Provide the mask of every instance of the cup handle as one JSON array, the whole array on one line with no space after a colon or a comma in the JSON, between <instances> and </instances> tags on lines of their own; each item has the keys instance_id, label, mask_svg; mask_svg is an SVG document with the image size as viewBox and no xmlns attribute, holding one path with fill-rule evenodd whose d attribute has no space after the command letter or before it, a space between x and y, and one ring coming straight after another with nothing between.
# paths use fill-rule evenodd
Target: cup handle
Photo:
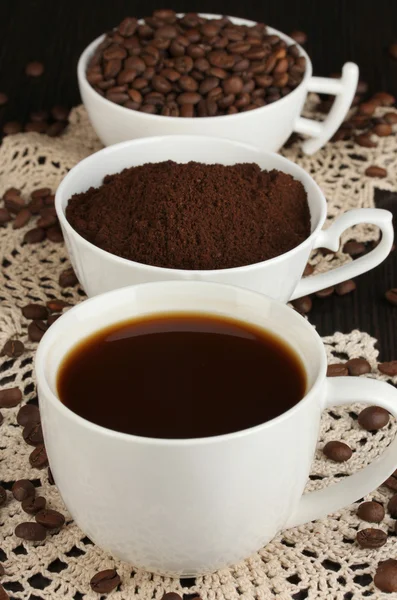
<instances>
[{"instance_id":1,"label":"cup handle","mask_svg":"<svg viewBox=\"0 0 397 600\"><path fill-rule=\"evenodd\" d=\"M386 480L397 467L397 435L387 449L374 461L359 471L345 478L336 484L318 491L310 492L302 496L297 508L286 524L285 529L297 526L313 520L320 519L341 509L363 497L374 490ZM327 378L326 383L327 388L326 407L335 406L359 402L371 405L376 405L386 409L395 417L397 417L397 390L388 383L374 379L366 378L359 378L337 377L335 378Z\"/></svg>"},{"instance_id":2,"label":"cup handle","mask_svg":"<svg viewBox=\"0 0 397 600\"><path fill-rule=\"evenodd\" d=\"M387 257L391 250L394 237L394 232L392 222L392 215L389 211L382 209L353 209L343 214L335 220L333 224L326 230L321 231L315 241L313 249L324 247L336 252L339 247L341 234L348 228L361 223L368 223L378 226L382 233L381 241L371 252L349 263L327 272L307 277L300 280L292 295L291 300L313 293L357 276L377 266Z\"/></svg>"},{"instance_id":3,"label":"cup handle","mask_svg":"<svg viewBox=\"0 0 397 600\"><path fill-rule=\"evenodd\" d=\"M303 151L307 154L313 154L318 150L332 137L343 121L352 103L357 87L359 70L355 63L348 62L343 66L341 79L315 77L311 77L307 86L307 91L335 95L335 100L327 118L322 122L317 121L301 117L298 118L294 126L294 131L302 134L309 135L310 139L304 141L302 145Z\"/></svg>"}]
</instances>

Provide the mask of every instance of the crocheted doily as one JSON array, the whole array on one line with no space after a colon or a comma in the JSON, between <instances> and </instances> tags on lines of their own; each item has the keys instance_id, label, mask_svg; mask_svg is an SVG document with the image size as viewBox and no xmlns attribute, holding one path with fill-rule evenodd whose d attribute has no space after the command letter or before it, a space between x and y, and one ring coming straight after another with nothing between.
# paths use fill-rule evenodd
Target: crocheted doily
<instances>
[{"instance_id":1,"label":"crocheted doily","mask_svg":"<svg viewBox=\"0 0 397 600\"><path fill-rule=\"evenodd\" d=\"M143 600L160 599L165 591L176 591L191 598L198 594L205 600L257 600L351 599L391 597L374 588L373 578L378 561L397 556L397 543L391 533L395 524L388 516L379 526L391 534L386 545L378 550L364 550L355 543L356 531L366 525L355 515L357 505L351 506L325 519L281 533L262 550L237 566L194 580L172 580L140 571L114 560L93 544L78 528L67 514L55 486L49 484L47 472L31 469L28 458L32 448L25 444L16 421L17 408L2 409L4 421L0 428L0 479L9 490L16 479L27 478L33 480L51 508L58 509L67 516L66 526L58 533L49 537L43 546L26 545L14 535L15 526L26 518L18 502L9 497L8 504L0 509L0 560L6 572L0 581L12 598L39 600L65 599L86 600L99 597L90 588L89 581L96 572L111 567L116 567L122 581L120 589L107 596L115 600ZM32 364L36 344L29 341L27 334L28 321L22 316L20 308L29 302L44 303L53 298L62 298L73 304L85 298L80 286L61 288L58 282L60 272L69 265L65 246L48 241L39 244L21 245L23 235L31 225L16 231L9 225L0 229L0 244L2 260L0 299L0 351L8 339L19 338L25 345L27 351L18 359L0 356L0 389L18 385L24 394L23 402L34 401L36 395ZM358 148L347 141L330 144L312 157L302 156L298 145L285 149L284 154L304 167L320 184L328 200L329 221L348 208L373 206L374 187L397 191L397 145L395 136L380 139L377 149ZM55 189L66 172L77 162L100 147L83 108L79 107L72 112L68 131L58 139L30 133L6 137L0 149L0 195L11 185L21 189L26 196L37 187L49 187ZM334 408L323 414L317 450L306 489L311 490L335 483L342 477L363 467L384 450L397 431L394 421L376 433L368 433L357 425L358 405ZM338 333L324 339L330 363L356 357L366 358L372 366L370 377L388 379L377 370L376 340L365 333L354 331L347 335ZM346 441L353 448L353 456L347 463L339 464L325 460L321 452L324 443L333 439ZM320 271L351 259L340 252L334 255L315 254L312 259ZM377 233L373 228L360 225L344 238L365 241L376 240ZM362 175L369 163L388 168L388 177L382 180L373 180ZM369 496L385 504L392 493L381 487Z\"/></svg>"}]
</instances>

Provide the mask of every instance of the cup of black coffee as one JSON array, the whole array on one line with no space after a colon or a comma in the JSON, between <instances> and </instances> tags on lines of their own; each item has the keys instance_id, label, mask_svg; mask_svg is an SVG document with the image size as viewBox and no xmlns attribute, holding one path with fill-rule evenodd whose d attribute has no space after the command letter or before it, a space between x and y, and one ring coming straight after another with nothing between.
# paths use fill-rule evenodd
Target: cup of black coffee
<instances>
[{"instance_id":1,"label":"cup of black coffee","mask_svg":"<svg viewBox=\"0 0 397 600\"><path fill-rule=\"evenodd\" d=\"M326 355L320 337L309 323L289 307L266 296L244 289L215 283L175 281L143 284L117 290L85 301L59 318L44 335L37 353L35 366L45 443L53 475L65 503L76 522L94 542L122 560L157 573L182 576L204 574L241 560L268 542L279 530L325 516L369 493L385 480L396 467L397 438L376 463L329 488L303 495L317 441L321 411L328 406L356 402L379 405L397 417L397 391L390 385L373 379L345 378L326 379Z\"/></svg>"}]
</instances>

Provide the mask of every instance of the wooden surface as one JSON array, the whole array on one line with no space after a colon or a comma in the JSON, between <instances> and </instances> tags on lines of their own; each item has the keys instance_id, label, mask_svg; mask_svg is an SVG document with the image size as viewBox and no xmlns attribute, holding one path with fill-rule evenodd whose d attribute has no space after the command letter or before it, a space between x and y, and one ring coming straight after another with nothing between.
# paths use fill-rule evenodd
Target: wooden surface
<instances>
[{"instance_id":1,"label":"wooden surface","mask_svg":"<svg viewBox=\"0 0 397 600\"><path fill-rule=\"evenodd\" d=\"M0 125L9 120L26 120L29 111L50 107L59 103L73 106L80 102L76 79L76 65L80 53L91 40L115 25L126 15L145 16L155 8L171 7L179 11L195 11L231 14L265 22L287 33L296 28L306 31L309 39L306 48L312 58L316 75L328 75L339 70L345 60L353 60L360 66L362 79L368 82L372 91L385 90L397 95L397 61L388 57L387 48L390 43L397 40L397 0L298 0L277 0L273 2L209 0L174 1L170 6L151 1L104 0L0 0L0 91L6 92L10 99L8 105L0 110ZM380 267L357 279L357 292L344 297L332 297L321 300L316 298L309 318L323 336L337 331L348 332L356 328L363 330L378 338L382 360L397 359L397 307L390 306L384 299L384 292L392 286L397 286L397 250ZM45 65L45 74L37 79L28 79L24 73L25 63L40 59ZM378 196L378 204L397 212L397 195L383 193Z\"/></svg>"}]
</instances>

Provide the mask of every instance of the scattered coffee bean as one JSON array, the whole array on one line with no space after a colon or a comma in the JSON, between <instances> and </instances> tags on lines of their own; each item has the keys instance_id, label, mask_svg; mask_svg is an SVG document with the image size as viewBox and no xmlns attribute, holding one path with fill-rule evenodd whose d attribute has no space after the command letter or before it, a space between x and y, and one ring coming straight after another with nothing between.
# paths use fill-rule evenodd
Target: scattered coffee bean
<instances>
[{"instance_id":1,"label":"scattered coffee bean","mask_svg":"<svg viewBox=\"0 0 397 600\"><path fill-rule=\"evenodd\" d=\"M380 503L372 501L362 502L358 508L357 512L357 516L361 519L368 522L379 523L382 521L385 515L385 511L383 507Z\"/></svg>"},{"instance_id":2,"label":"scattered coffee bean","mask_svg":"<svg viewBox=\"0 0 397 600\"><path fill-rule=\"evenodd\" d=\"M178 594L174 592L168 592L163 595L161 600L182 600L181 596Z\"/></svg>"},{"instance_id":3,"label":"scattered coffee bean","mask_svg":"<svg viewBox=\"0 0 397 600\"><path fill-rule=\"evenodd\" d=\"M10 600L8 593L6 591L2 585L0 583L0 600Z\"/></svg>"},{"instance_id":4,"label":"scattered coffee bean","mask_svg":"<svg viewBox=\"0 0 397 600\"><path fill-rule=\"evenodd\" d=\"M40 470L48 467L48 459L46 451L44 445L40 444L33 450L29 457L29 461L32 467Z\"/></svg>"},{"instance_id":5,"label":"scattered coffee bean","mask_svg":"<svg viewBox=\"0 0 397 600\"><path fill-rule=\"evenodd\" d=\"M55 105L51 110L51 114L53 118L57 121L67 121L69 116L69 110L67 107L60 105Z\"/></svg>"},{"instance_id":6,"label":"scattered coffee bean","mask_svg":"<svg viewBox=\"0 0 397 600\"><path fill-rule=\"evenodd\" d=\"M35 522L23 522L16 527L15 532L16 536L27 541L37 542L41 542L45 540L46 536L46 529L39 524Z\"/></svg>"},{"instance_id":7,"label":"scattered coffee bean","mask_svg":"<svg viewBox=\"0 0 397 600\"><path fill-rule=\"evenodd\" d=\"M39 409L36 405L30 404L26 404L25 406L21 407L17 415L17 422L20 426L25 427L29 423L40 423L40 414Z\"/></svg>"},{"instance_id":8,"label":"scattered coffee bean","mask_svg":"<svg viewBox=\"0 0 397 600\"><path fill-rule=\"evenodd\" d=\"M16 358L21 356L24 352L25 348L24 349L24 344L19 340L14 340L12 339L7 341L2 351L2 354L7 356L11 358Z\"/></svg>"},{"instance_id":9,"label":"scattered coffee bean","mask_svg":"<svg viewBox=\"0 0 397 600\"><path fill-rule=\"evenodd\" d=\"M352 451L350 447L346 444L342 442L338 441L331 441L324 445L323 451L324 455L329 459L335 462L344 462L350 459L352 455Z\"/></svg>"},{"instance_id":10,"label":"scattered coffee bean","mask_svg":"<svg viewBox=\"0 0 397 600\"><path fill-rule=\"evenodd\" d=\"M395 104L396 100L394 96L386 92L378 92L373 96L372 101L379 102L377 103L381 106L391 106Z\"/></svg>"},{"instance_id":11,"label":"scattered coffee bean","mask_svg":"<svg viewBox=\"0 0 397 600\"><path fill-rule=\"evenodd\" d=\"M46 131L46 135L50 137L57 137L61 135L64 131L66 127L66 123L59 121L57 121L48 126L48 127Z\"/></svg>"},{"instance_id":12,"label":"scattered coffee bean","mask_svg":"<svg viewBox=\"0 0 397 600\"><path fill-rule=\"evenodd\" d=\"M75 286L78 282L77 278L74 272L73 268L69 268L63 271L62 271L59 277L59 284L62 288Z\"/></svg>"},{"instance_id":13,"label":"scattered coffee bean","mask_svg":"<svg viewBox=\"0 0 397 600\"><path fill-rule=\"evenodd\" d=\"M55 313L51 314L47 320L47 326L50 327L58 318L62 316L61 314L60 314Z\"/></svg>"},{"instance_id":14,"label":"scattered coffee bean","mask_svg":"<svg viewBox=\"0 0 397 600\"><path fill-rule=\"evenodd\" d=\"M359 145L363 147L372 148L377 147L378 143L374 140L372 138L370 133L362 133L364 134L357 135L355 138L355 142Z\"/></svg>"},{"instance_id":15,"label":"scattered coffee bean","mask_svg":"<svg viewBox=\"0 0 397 600\"><path fill-rule=\"evenodd\" d=\"M36 492L35 493L35 488L33 484L29 480L25 479L22 479L15 482L12 487L12 493L14 497L17 501L21 502L27 498L34 497Z\"/></svg>"},{"instance_id":16,"label":"scattered coffee bean","mask_svg":"<svg viewBox=\"0 0 397 600\"><path fill-rule=\"evenodd\" d=\"M372 132L376 134L379 137L384 137L388 136L392 134L392 128L390 124L386 123L381 123L377 124L373 127Z\"/></svg>"},{"instance_id":17,"label":"scattered coffee bean","mask_svg":"<svg viewBox=\"0 0 397 600\"><path fill-rule=\"evenodd\" d=\"M49 509L44 509L36 514L35 517L36 522L43 526L45 529L53 531L54 530L58 530L64 525L65 521L65 517L59 512L55 510Z\"/></svg>"},{"instance_id":18,"label":"scattered coffee bean","mask_svg":"<svg viewBox=\"0 0 397 600\"><path fill-rule=\"evenodd\" d=\"M49 485L55 485L55 480L54 480L52 472L50 468L48 468L48 481Z\"/></svg>"},{"instance_id":19,"label":"scattered coffee bean","mask_svg":"<svg viewBox=\"0 0 397 600\"><path fill-rule=\"evenodd\" d=\"M293 301L292 300L292 304L296 310L302 314L306 314L309 313L312 308L312 300L310 296L304 296L302 297L297 299Z\"/></svg>"},{"instance_id":20,"label":"scattered coffee bean","mask_svg":"<svg viewBox=\"0 0 397 600\"><path fill-rule=\"evenodd\" d=\"M12 387L14 388L9 388L0 390L0 408L12 408L18 405L22 400L22 394L21 390L17 387Z\"/></svg>"},{"instance_id":21,"label":"scattered coffee bean","mask_svg":"<svg viewBox=\"0 0 397 600\"><path fill-rule=\"evenodd\" d=\"M31 200L28 205L28 208L33 215L39 214L42 209L43 209L44 205L44 198L36 197Z\"/></svg>"},{"instance_id":22,"label":"scattered coffee bean","mask_svg":"<svg viewBox=\"0 0 397 600\"><path fill-rule=\"evenodd\" d=\"M7 195L9 196L4 198L4 204L8 211L13 214L17 214L19 211L25 207L25 200L19 195L15 194L14 196Z\"/></svg>"},{"instance_id":23,"label":"scattered coffee bean","mask_svg":"<svg viewBox=\"0 0 397 600\"><path fill-rule=\"evenodd\" d=\"M30 220L32 216L28 208L22 208L18 213L13 223L13 229L19 229L25 226Z\"/></svg>"},{"instance_id":24,"label":"scattered coffee bean","mask_svg":"<svg viewBox=\"0 0 397 600\"><path fill-rule=\"evenodd\" d=\"M323 290L319 290L319 291L315 293L316 297L321 298L325 298L330 296L334 293L335 289L335 286L330 286L332 287L324 288Z\"/></svg>"},{"instance_id":25,"label":"scattered coffee bean","mask_svg":"<svg viewBox=\"0 0 397 600\"><path fill-rule=\"evenodd\" d=\"M304 32L300 30L295 30L290 33L290 37L299 44L303 45L304 44L306 43L307 39L307 34Z\"/></svg>"},{"instance_id":26,"label":"scattered coffee bean","mask_svg":"<svg viewBox=\"0 0 397 600\"><path fill-rule=\"evenodd\" d=\"M0 507L5 505L7 500L7 493L5 489L1 486L0 487Z\"/></svg>"},{"instance_id":27,"label":"scattered coffee bean","mask_svg":"<svg viewBox=\"0 0 397 600\"><path fill-rule=\"evenodd\" d=\"M24 317L31 320L46 319L48 316L48 310L45 306L38 304L29 304L21 308Z\"/></svg>"},{"instance_id":28,"label":"scattered coffee bean","mask_svg":"<svg viewBox=\"0 0 397 600\"><path fill-rule=\"evenodd\" d=\"M24 428L23 433L23 438L28 445L34 446L38 446L43 443L43 436L41 424L40 422L29 421Z\"/></svg>"},{"instance_id":29,"label":"scattered coffee bean","mask_svg":"<svg viewBox=\"0 0 397 600\"><path fill-rule=\"evenodd\" d=\"M390 112L383 115L383 118L388 124L393 125L397 123L397 112Z\"/></svg>"},{"instance_id":30,"label":"scattered coffee bean","mask_svg":"<svg viewBox=\"0 0 397 600\"><path fill-rule=\"evenodd\" d=\"M49 227L46 232L47 239L53 242L54 243L59 243L63 242L63 235L60 227L56 225L57 226Z\"/></svg>"},{"instance_id":31,"label":"scattered coffee bean","mask_svg":"<svg viewBox=\"0 0 397 600\"><path fill-rule=\"evenodd\" d=\"M42 198L46 197L52 193L51 189L47 187L42 187L44 188L38 188L34 189L31 193L31 199L33 200L37 198Z\"/></svg>"},{"instance_id":32,"label":"scattered coffee bean","mask_svg":"<svg viewBox=\"0 0 397 600\"><path fill-rule=\"evenodd\" d=\"M33 61L26 64L25 71L26 75L30 76L31 77L38 77L42 75L44 71L44 67L43 63L37 61Z\"/></svg>"},{"instance_id":33,"label":"scattered coffee bean","mask_svg":"<svg viewBox=\"0 0 397 600\"><path fill-rule=\"evenodd\" d=\"M358 544L362 547L368 549L376 549L382 547L386 543L387 539L387 534L383 530L374 528L369 528L358 531L356 538Z\"/></svg>"},{"instance_id":34,"label":"scattered coffee bean","mask_svg":"<svg viewBox=\"0 0 397 600\"><path fill-rule=\"evenodd\" d=\"M1 426L4 420L3 414L0 412L0 426Z\"/></svg>"},{"instance_id":35,"label":"scattered coffee bean","mask_svg":"<svg viewBox=\"0 0 397 600\"><path fill-rule=\"evenodd\" d=\"M387 560L379 562L374 578L374 583L377 588L384 592L389 593L397 592L397 560L393 559L387 559Z\"/></svg>"},{"instance_id":36,"label":"scattered coffee bean","mask_svg":"<svg viewBox=\"0 0 397 600\"><path fill-rule=\"evenodd\" d=\"M23 239L24 242L28 244L40 243L41 242L45 239L46 235L45 230L42 228L37 227L37 228L32 229L27 232L26 233Z\"/></svg>"},{"instance_id":37,"label":"scattered coffee bean","mask_svg":"<svg viewBox=\"0 0 397 600\"><path fill-rule=\"evenodd\" d=\"M393 377L397 375L397 360L392 361L380 363L378 366L379 371L383 374Z\"/></svg>"},{"instance_id":38,"label":"scattered coffee bean","mask_svg":"<svg viewBox=\"0 0 397 600\"><path fill-rule=\"evenodd\" d=\"M4 92L0 92L0 106L4 106L8 101L8 97Z\"/></svg>"},{"instance_id":39,"label":"scattered coffee bean","mask_svg":"<svg viewBox=\"0 0 397 600\"><path fill-rule=\"evenodd\" d=\"M392 288L385 293L385 297L389 303L393 305L393 306L397 306L397 288Z\"/></svg>"},{"instance_id":40,"label":"scattered coffee bean","mask_svg":"<svg viewBox=\"0 0 397 600\"><path fill-rule=\"evenodd\" d=\"M4 124L3 129L3 133L6 135L13 135L21 132L22 130L22 126L20 122L14 121L9 121Z\"/></svg>"},{"instance_id":41,"label":"scattered coffee bean","mask_svg":"<svg viewBox=\"0 0 397 600\"><path fill-rule=\"evenodd\" d=\"M309 263L307 263L304 270L303 275L303 277L306 277L312 275L314 271L314 267Z\"/></svg>"},{"instance_id":42,"label":"scattered coffee bean","mask_svg":"<svg viewBox=\"0 0 397 600\"><path fill-rule=\"evenodd\" d=\"M335 291L337 295L342 296L350 293L356 289L356 283L352 280L347 280L336 285L335 287Z\"/></svg>"},{"instance_id":43,"label":"scattered coffee bean","mask_svg":"<svg viewBox=\"0 0 397 600\"><path fill-rule=\"evenodd\" d=\"M394 494L390 500L389 500L387 508L389 513L392 518L397 518L397 494Z\"/></svg>"},{"instance_id":44,"label":"scattered coffee bean","mask_svg":"<svg viewBox=\"0 0 397 600\"><path fill-rule=\"evenodd\" d=\"M55 299L51 300L48 300L46 304L48 308L51 312L56 312L56 313L60 312L66 307L72 306L71 305L71 304L63 300L59 299Z\"/></svg>"},{"instance_id":45,"label":"scattered coffee bean","mask_svg":"<svg viewBox=\"0 0 397 600\"><path fill-rule=\"evenodd\" d=\"M346 365L343 363L336 363L328 365L327 370L327 376L329 377L333 377L346 376L349 374Z\"/></svg>"},{"instance_id":46,"label":"scattered coffee bean","mask_svg":"<svg viewBox=\"0 0 397 600\"><path fill-rule=\"evenodd\" d=\"M115 589L120 585L121 581L120 577L115 569L109 569L99 572L93 576L90 582L91 587L93 591L102 594L109 593Z\"/></svg>"},{"instance_id":47,"label":"scattered coffee bean","mask_svg":"<svg viewBox=\"0 0 397 600\"><path fill-rule=\"evenodd\" d=\"M397 470L391 474L391 475L382 485L395 492L397 492Z\"/></svg>"},{"instance_id":48,"label":"scattered coffee bean","mask_svg":"<svg viewBox=\"0 0 397 600\"><path fill-rule=\"evenodd\" d=\"M42 338L47 329L47 325L44 321L40 320L34 320L29 324L28 329L28 333L29 339L33 342L39 342Z\"/></svg>"},{"instance_id":49,"label":"scattered coffee bean","mask_svg":"<svg viewBox=\"0 0 397 600\"><path fill-rule=\"evenodd\" d=\"M350 255L352 258L365 254L366 250L366 247L364 243L351 240L344 244L343 248L343 252Z\"/></svg>"},{"instance_id":50,"label":"scattered coffee bean","mask_svg":"<svg viewBox=\"0 0 397 600\"><path fill-rule=\"evenodd\" d=\"M388 412L384 409L380 407L376 406L371 406L366 408L361 411L358 417L358 422L362 428L368 431L376 431L386 426L389 422L390 416Z\"/></svg>"},{"instance_id":51,"label":"scattered coffee bean","mask_svg":"<svg viewBox=\"0 0 397 600\"><path fill-rule=\"evenodd\" d=\"M0 208L0 225L3 225L11 221L11 216L7 209L5 208Z\"/></svg>"},{"instance_id":52,"label":"scattered coffee bean","mask_svg":"<svg viewBox=\"0 0 397 600\"><path fill-rule=\"evenodd\" d=\"M365 359L361 358L354 358L347 361L346 366L350 374L348 375L357 376L371 372L371 367L369 363Z\"/></svg>"},{"instance_id":53,"label":"scattered coffee bean","mask_svg":"<svg viewBox=\"0 0 397 600\"><path fill-rule=\"evenodd\" d=\"M27 498L23 500L21 506L24 511L25 512L30 515L35 515L39 512L45 509L46 503L46 499L41 496L35 497L37 498L31 497Z\"/></svg>"},{"instance_id":54,"label":"scattered coffee bean","mask_svg":"<svg viewBox=\"0 0 397 600\"><path fill-rule=\"evenodd\" d=\"M365 171L365 175L369 176L370 177L383 178L387 177L387 170L383 168L378 166L373 165L368 167Z\"/></svg>"}]
</instances>

